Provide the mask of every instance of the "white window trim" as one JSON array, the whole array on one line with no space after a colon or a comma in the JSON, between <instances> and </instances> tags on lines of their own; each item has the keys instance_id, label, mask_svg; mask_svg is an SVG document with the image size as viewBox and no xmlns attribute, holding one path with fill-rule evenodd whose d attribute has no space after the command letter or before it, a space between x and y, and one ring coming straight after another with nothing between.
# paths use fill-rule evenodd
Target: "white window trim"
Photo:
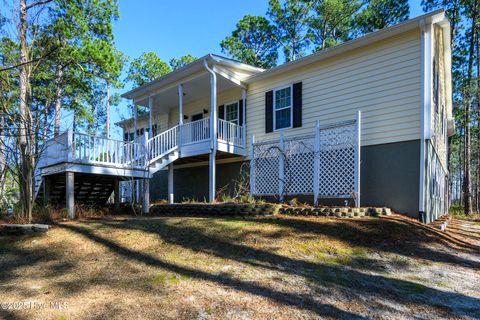
<instances>
[{"instance_id":1,"label":"white window trim","mask_svg":"<svg viewBox=\"0 0 480 320\"><path fill-rule=\"evenodd\" d=\"M293 84L291 84L286 86L280 87L273 89L273 131L275 132L293 128ZM282 90L287 89L285 88L290 88L291 95L290 98L290 107L286 107L281 109L276 110L276 100L275 95L276 97L276 92ZM290 125L291 126L278 129L276 127L276 112L289 108L292 109L291 110L290 115Z\"/></svg>"},{"instance_id":2,"label":"white window trim","mask_svg":"<svg viewBox=\"0 0 480 320\"><path fill-rule=\"evenodd\" d=\"M224 103L223 118L223 120L230 122L231 122L226 119L227 110L227 106L229 105L236 104L237 106L237 119L234 119L237 121L237 125L239 125L240 105L238 100L233 100L233 101L226 103Z\"/></svg>"}]
</instances>

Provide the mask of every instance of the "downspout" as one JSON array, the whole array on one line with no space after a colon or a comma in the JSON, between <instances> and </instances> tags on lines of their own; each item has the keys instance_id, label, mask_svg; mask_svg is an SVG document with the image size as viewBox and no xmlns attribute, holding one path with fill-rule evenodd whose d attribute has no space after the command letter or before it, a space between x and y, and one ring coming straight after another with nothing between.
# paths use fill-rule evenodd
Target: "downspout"
<instances>
[{"instance_id":1,"label":"downspout","mask_svg":"<svg viewBox=\"0 0 480 320\"><path fill-rule=\"evenodd\" d=\"M204 65L206 69L211 75L211 105L210 128L210 135L211 143L209 165L210 172L209 177L209 202L213 203L215 201L216 185L216 162L215 164L217 149L217 112L216 108L217 100L217 94L216 90L217 80L216 73L209 67L206 58L204 61Z\"/></svg>"},{"instance_id":2,"label":"downspout","mask_svg":"<svg viewBox=\"0 0 480 320\"><path fill-rule=\"evenodd\" d=\"M217 118L216 103L217 98L216 95L216 89L217 77L215 72L209 67L207 62L205 58L204 63L204 65L206 69L211 75L211 115L210 119L211 131L211 149L215 154L217 150L217 138L216 140L217 133L217 129L216 116Z\"/></svg>"}]
</instances>

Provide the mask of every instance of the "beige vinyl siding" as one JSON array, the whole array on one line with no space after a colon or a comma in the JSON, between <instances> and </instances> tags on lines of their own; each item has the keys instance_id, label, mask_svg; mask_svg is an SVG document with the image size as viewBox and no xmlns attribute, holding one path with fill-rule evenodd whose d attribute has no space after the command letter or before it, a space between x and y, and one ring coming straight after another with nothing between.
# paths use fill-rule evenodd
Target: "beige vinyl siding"
<instances>
[{"instance_id":1,"label":"beige vinyl siding","mask_svg":"<svg viewBox=\"0 0 480 320\"><path fill-rule=\"evenodd\" d=\"M258 141L265 140L278 139L279 132L265 134L265 92L287 85L301 81L303 85L302 92L302 127L284 130L286 136L312 135L316 120L320 120L321 125L354 119L357 110L362 110L362 146L420 139L421 115L421 47L420 30L415 30L360 49L356 49L338 56L301 68L255 82L249 85L247 101L247 134L249 142L253 134Z\"/></svg>"}]
</instances>

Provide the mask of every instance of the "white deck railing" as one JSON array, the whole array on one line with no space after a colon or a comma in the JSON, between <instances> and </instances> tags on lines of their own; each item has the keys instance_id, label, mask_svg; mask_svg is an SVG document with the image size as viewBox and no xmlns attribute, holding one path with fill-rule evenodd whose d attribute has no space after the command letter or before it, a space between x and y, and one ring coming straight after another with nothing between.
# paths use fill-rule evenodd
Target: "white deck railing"
<instances>
[{"instance_id":1,"label":"white deck railing","mask_svg":"<svg viewBox=\"0 0 480 320\"><path fill-rule=\"evenodd\" d=\"M181 125L182 139L182 145L185 145L205 141L210 139L210 118L203 118L203 119L187 123Z\"/></svg>"},{"instance_id":2,"label":"white deck railing","mask_svg":"<svg viewBox=\"0 0 480 320\"><path fill-rule=\"evenodd\" d=\"M185 146L210 140L210 118L205 118L200 120L191 122L173 127L145 141L145 136L138 137L135 141L128 142L82 133L73 133L71 130L57 137L47 141L45 149L39 162L40 168L62 162L77 162L108 165L118 167L128 167L143 168L168 154L181 146ZM240 147L245 147L245 127L218 118L218 127L217 140L221 142Z\"/></svg>"},{"instance_id":3,"label":"white deck railing","mask_svg":"<svg viewBox=\"0 0 480 320\"><path fill-rule=\"evenodd\" d=\"M218 132L217 134L218 140L229 144L233 144L235 146L244 147L245 145L244 136L244 132L245 128L236 124L222 119L218 119Z\"/></svg>"},{"instance_id":4,"label":"white deck railing","mask_svg":"<svg viewBox=\"0 0 480 320\"><path fill-rule=\"evenodd\" d=\"M74 133L72 146L73 156L72 160L76 161L96 163L111 165L131 165L141 167L145 165L144 148L138 141L126 142L120 140L108 139L104 137L99 137L92 135L81 133Z\"/></svg>"}]
</instances>

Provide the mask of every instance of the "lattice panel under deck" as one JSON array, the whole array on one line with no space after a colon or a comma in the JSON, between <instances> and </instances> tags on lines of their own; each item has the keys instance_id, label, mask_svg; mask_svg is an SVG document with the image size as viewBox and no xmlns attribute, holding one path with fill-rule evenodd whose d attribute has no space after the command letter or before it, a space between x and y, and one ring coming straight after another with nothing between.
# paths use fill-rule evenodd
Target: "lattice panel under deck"
<instances>
[{"instance_id":1,"label":"lattice panel under deck","mask_svg":"<svg viewBox=\"0 0 480 320\"><path fill-rule=\"evenodd\" d=\"M316 136L310 136L299 138L285 139L281 149L281 141L257 143L253 145L253 180L254 186L252 190L254 195L271 195L275 196L303 194L314 194L315 157L318 159L318 185L319 197L328 198L337 198L354 197L355 193L356 171L357 129L354 121L347 124L320 129L318 135L319 145L315 148ZM283 175L280 171L283 166Z\"/></svg>"},{"instance_id":2,"label":"lattice panel under deck","mask_svg":"<svg viewBox=\"0 0 480 320\"><path fill-rule=\"evenodd\" d=\"M355 155L356 131L354 125L343 126L325 129L320 129L319 176L319 197L331 198L342 197L352 197L355 187Z\"/></svg>"}]
</instances>

